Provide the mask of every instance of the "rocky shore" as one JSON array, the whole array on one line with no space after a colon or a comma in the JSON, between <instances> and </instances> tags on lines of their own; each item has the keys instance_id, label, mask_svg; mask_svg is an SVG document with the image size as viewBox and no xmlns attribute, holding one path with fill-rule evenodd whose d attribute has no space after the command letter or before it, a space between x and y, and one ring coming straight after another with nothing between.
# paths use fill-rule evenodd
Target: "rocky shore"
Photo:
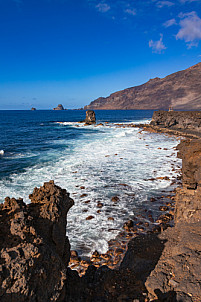
<instances>
[{"instance_id":1,"label":"rocky shore","mask_svg":"<svg viewBox=\"0 0 201 302\"><path fill-rule=\"evenodd\" d=\"M31 203L27 205L21 200L7 198L0 206L0 301L62 301L67 302L101 301L133 301L137 302L142 301L146 302L151 301L200 301L201 293L201 278L200 274L201 254L201 208L200 204L201 196L201 139L183 140L178 146L178 155L182 160L182 187L177 188L175 197L176 202L174 215L175 225L169 224L173 216L170 211L165 211L158 220L158 228L150 230L146 234L140 233L139 229L143 224L136 225L136 221L130 221L124 226L125 236L129 242L126 253L121 252L126 249L126 242L115 248L115 252L119 257L121 263L118 267L106 265L100 266L95 264L101 260L101 255L93 253L94 265L87 265L86 274L80 277L77 271L68 268L70 258L79 261L77 253L70 251L70 245L66 233L66 215L73 203L67 192L56 185L51 181L39 189L35 188L30 197ZM183 125L183 134L199 137L200 125L200 113L185 114L176 112L164 113L159 112L154 114L150 129L159 132L165 130L180 131ZM170 209L174 205L170 202L160 210ZM189 118L185 125L181 122L185 118L185 122ZM168 120L175 119L173 124Z\"/></svg>"},{"instance_id":2,"label":"rocky shore","mask_svg":"<svg viewBox=\"0 0 201 302\"><path fill-rule=\"evenodd\" d=\"M201 111L169 111L171 112L159 110L154 112L150 126L151 127L157 131L162 132L166 132L172 134L181 135L183 136L200 138L201 136Z\"/></svg>"}]
</instances>

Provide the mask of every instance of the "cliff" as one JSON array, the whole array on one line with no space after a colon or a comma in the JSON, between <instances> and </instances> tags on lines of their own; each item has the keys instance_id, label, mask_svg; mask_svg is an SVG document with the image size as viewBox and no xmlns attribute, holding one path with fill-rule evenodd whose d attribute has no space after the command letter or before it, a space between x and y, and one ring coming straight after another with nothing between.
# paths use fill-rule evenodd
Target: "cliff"
<instances>
[{"instance_id":1,"label":"cliff","mask_svg":"<svg viewBox=\"0 0 201 302\"><path fill-rule=\"evenodd\" d=\"M174 73L164 78L155 78L142 85L129 88L114 93L107 97L101 97L95 100L88 105L84 107L85 110L90 109L134 109L168 109L171 105L174 109L185 110L201 110L201 86L200 82L201 74L201 63L197 64L185 70Z\"/></svg>"}]
</instances>

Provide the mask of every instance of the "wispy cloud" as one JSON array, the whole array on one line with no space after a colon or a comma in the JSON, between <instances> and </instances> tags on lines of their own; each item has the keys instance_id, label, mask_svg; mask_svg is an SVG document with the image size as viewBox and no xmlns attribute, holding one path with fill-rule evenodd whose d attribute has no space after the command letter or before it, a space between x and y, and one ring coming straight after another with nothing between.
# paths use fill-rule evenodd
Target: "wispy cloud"
<instances>
[{"instance_id":1,"label":"wispy cloud","mask_svg":"<svg viewBox=\"0 0 201 302\"><path fill-rule=\"evenodd\" d=\"M149 47L152 48L152 52L156 53L161 54L163 50L167 49L166 48L162 40L163 40L163 36L164 35L160 34L160 39L157 41L150 40L149 43Z\"/></svg>"},{"instance_id":2,"label":"wispy cloud","mask_svg":"<svg viewBox=\"0 0 201 302\"><path fill-rule=\"evenodd\" d=\"M187 44L188 48L190 48L193 46L198 46L198 41L201 40L201 20L195 11L191 11L193 12L183 14L182 12L179 16L182 20L180 20L180 29L176 36L176 39L184 40Z\"/></svg>"},{"instance_id":3,"label":"wispy cloud","mask_svg":"<svg viewBox=\"0 0 201 302\"><path fill-rule=\"evenodd\" d=\"M176 4L172 3L174 2L168 1L158 1L157 3L156 1L156 5L158 8L169 7L170 7Z\"/></svg>"},{"instance_id":4,"label":"wispy cloud","mask_svg":"<svg viewBox=\"0 0 201 302\"><path fill-rule=\"evenodd\" d=\"M179 1L183 4L195 2L200 2L200 0L181 0Z\"/></svg>"},{"instance_id":5,"label":"wispy cloud","mask_svg":"<svg viewBox=\"0 0 201 302\"><path fill-rule=\"evenodd\" d=\"M177 23L175 19L173 18L174 19L167 20L167 21L163 23L163 26L167 28L173 25L176 25Z\"/></svg>"},{"instance_id":6,"label":"wispy cloud","mask_svg":"<svg viewBox=\"0 0 201 302\"><path fill-rule=\"evenodd\" d=\"M110 10L111 7L109 7L111 6L106 3L100 2L102 3L98 3L96 6L96 8L97 8L99 12L104 13L105 13Z\"/></svg>"},{"instance_id":7,"label":"wispy cloud","mask_svg":"<svg viewBox=\"0 0 201 302\"><path fill-rule=\"evenodd\" d=\"M125 9L125 13L127 13L127 14L135 16L136 15L136 11L133 7L133 9L129 8L127 9Z\"/></svg>"}]
</instances>

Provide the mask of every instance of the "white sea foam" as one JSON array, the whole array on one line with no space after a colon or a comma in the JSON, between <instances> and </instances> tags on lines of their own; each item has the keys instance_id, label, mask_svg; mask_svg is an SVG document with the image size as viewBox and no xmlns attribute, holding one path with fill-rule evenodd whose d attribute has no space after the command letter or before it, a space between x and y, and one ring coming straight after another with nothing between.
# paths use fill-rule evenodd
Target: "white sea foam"
<instances>
[{"instance_id":1,"label":"white sea foam","mask_svg":"<svg viewBox=\"0 0 201 302\"><path fill-rule=\"evenodd\" d=\"M56 159L53 163L51 160L53 154L48 153L50 161L44 164L38 164L34 167L29 168L23 173L11 175L9 179L4 179L0 181L1 191L1 200L7 196L19 197L23 197L26 202L29 202L27 195L32 192L34 187L42 185L44 182L54 178L55 183L66 189L71 195L75 202L68 215L68 234L72 248L77 250L84 255L88 255L92 251L96 249L105 253L108 247L107 242L118 234L118 230L122 225L122 223L134 215L137 207L148 200L157 190L161 190L169 187L170 181L158 179L154 181L148 180L154 177L167 176L172 180L177 173L171 169L172 162L179 168L180 160L176 158L176 153L173 148L177 143L174 138L167 138L165 135L148 133L140 134L137 128L118 128L113 125L110 127L97 128L93 126L88 127L88 129L92 128L97 131L83 134L82 140L68 142L69 147L60 152ZM97 201L104 203L100 214L97 213ZM118 195L120 199L117 203L111 202L111 196ZM95 217L90 220L85 220L89 216ZM88 195L84 197L79 197L84 193ZM53 150L54 155L59 151ZM86 189L80 189L82 185ZM113 221L107 219L113 217ZM90 202L84 203L89 200Z\"/></svg>"}]
</instances>

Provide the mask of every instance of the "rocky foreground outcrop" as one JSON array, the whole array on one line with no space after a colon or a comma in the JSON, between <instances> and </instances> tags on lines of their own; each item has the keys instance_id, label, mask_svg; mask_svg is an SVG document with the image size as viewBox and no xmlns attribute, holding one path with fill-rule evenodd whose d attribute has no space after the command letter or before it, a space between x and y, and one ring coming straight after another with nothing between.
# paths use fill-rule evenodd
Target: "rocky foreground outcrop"
<instances>
[{"instance_id":1,"label":"rocky foreground outcrop","mask_svg":"<svg viewBox=\"0 0 201 302\"><path fill-rule=\"evenodd\" d=\"M144 84L113 93L107 97L101 97L93 101L88 105L83 108L86 110L90 109L97 110L111 110L118 109L122 110L129 109L151 109L155 110L162 109L168 109L171 105L174 109L183 110L201 110L201 87L200 83L201 73L201 62L189 68L172 74L164 78L158 78L151 79Z\"/></svg>"},{"instance_id":2,"label":"rocky foreground outcrop","mask_svg":"<svg viewBox=\"0 0 201 302\"><path fill-rule=\"evenodd\" d=\"M66 272L68 263L70 256L70 247L68 239L66 236L66 216L68 211L73 204L73 200L70 198L68 193L55 185L52 180L39 189L35 188L33 192L30 196L31 204L25 204L22 199L6 198L4 203L0 205L0 302L9 301L17 302L28 301L63 301L66 294L66 281L67 277Z\"/></svg>"}]
</instances>

